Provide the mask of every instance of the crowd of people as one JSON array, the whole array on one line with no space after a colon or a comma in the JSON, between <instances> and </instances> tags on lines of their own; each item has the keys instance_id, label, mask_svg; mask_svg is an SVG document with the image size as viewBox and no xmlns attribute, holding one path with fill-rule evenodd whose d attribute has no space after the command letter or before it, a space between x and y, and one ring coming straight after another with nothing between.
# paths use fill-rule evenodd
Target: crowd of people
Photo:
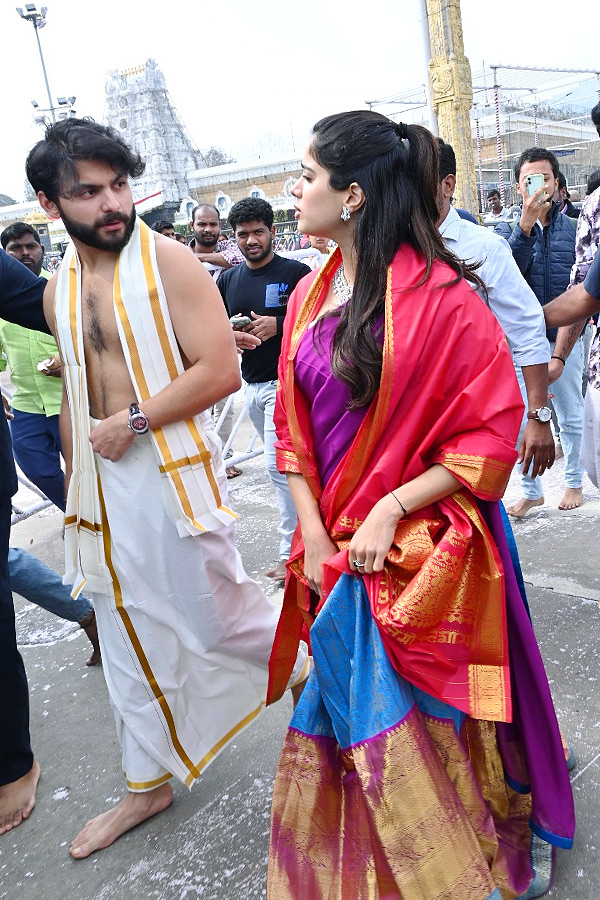
<instances>
[{"instance_id":1,"label":"crowd of people","mask_svg":"<svg viewBox=\"0 0 600 900\"><path fill-rule=\"evenodd\" d=\"M544 503L540 478L556 459L553 411L565 461L564 510L581 506L584 469L598 486L600 433L600 343L593 340L585 410L582 397L583 329L600 307L600 187L587 197L577 220L571 216L553 152L531 147L515 162L515 181L523 202L513 222L490 197L495 228L484 228L453 204L457 166L452 146L423 129L365 110L328 116L315 124L293 192L298 231L310 236L311 264L274 251L273 208L264 200L247 197L231 207L227 239L216 207L203 203L192 210L192 242L186 247L166 220L149 227L135 215L130 183L145 165L116 131L87 119L58 121L27 156L27 176L46 214L62 220L72 240L55 275L43 272L40 239L28 225L3 231L0 258L0 334L15 387L8 428L0 422L0 720L0 835L20 825L33 811L40 768L30 746L26 673L16 645L11 588L26 596L52 577L9 549L11 498L17 488L13 459L65 514L65 576L49 610L78 620L94 644L90 665L102 660L122 752L125 794L119 805L89 821L70 844L73 859L88 857L172 803L172 777L190 788L218 753L269 704L291 690L295 707L279 761L273 799L267 894L271 900L331 897L476 900L540 896L549 888L556 847L570 848L576 823L568 772L576 759L561 732L529 615L516 547L501 497L517 463L524 497L506 511L517 520ZM225 443L232 428L224 404L243 379L248 417L263 441L265 466L279 507L279 548L267 576L285 584L280 612L245 571L235 544L235 514L228 504L227 480L240 472L224 460L214 421L223 419ZM600 103L591 113L600 135ZM529 191L534 173L543 183Z\"/></svg>"}]
</instances>

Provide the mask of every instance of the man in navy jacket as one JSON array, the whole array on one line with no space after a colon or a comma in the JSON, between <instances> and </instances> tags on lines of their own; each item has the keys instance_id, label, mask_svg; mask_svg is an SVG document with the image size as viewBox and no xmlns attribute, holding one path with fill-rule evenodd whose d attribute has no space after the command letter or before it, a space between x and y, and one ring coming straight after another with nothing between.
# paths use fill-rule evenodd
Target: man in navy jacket
<instances>
[{"instance_id":1,"label":"man in navy jacket","mask_svg":"<svg viewBox=\"0 0 600 900\"><path fill-rule=\"evenodd\" d=\"M513 230L507 222L498 224L494 230L507 239L518 267L543 307L566 290L575 258L575 221L559 213L559 203L553 203L552 198L558 183L559 165L554 153L543 148L536 147L523 151L515 166L515 180L523 201L521 216ZM565 458L565 493L558 505L560 509L572 509L581 505L583 470L579 462L583 416L583 400L581 390L583 351L580 335L583 324L547 329L552 355L549 367L549 382L560 429L560 436ZM523 517L529 509L544 503L541 479L521 475L523 498L506 510L512 516ZM543 175L544 183L530 194L528 190L528 178L533 175ZM525 393L526 417L548 416L546 406L536 410L528 409ZM517 368L517 375L523 390L524 384L521 373Z\"/></svg>"},{"instance_id":2,"label":"man in navy jacket","mask_svg":"<svg viewBox=\"0 0 600 900\"><path fill-rule=\"evenodd\" d=\"M0 407L0 835L19 825L31 812L35 804L35 796L40 769L32 754L29 735L29 703L27 682L23 662L17 648L13 602L8 573L7 558L11 516L11 497L16 492L17 484L9 433L4 412ZM0 317L28 328L49 333L43 312L42 298L46 280L35 276L27 267L0 250Z\"/></svg>"}]
</instances>

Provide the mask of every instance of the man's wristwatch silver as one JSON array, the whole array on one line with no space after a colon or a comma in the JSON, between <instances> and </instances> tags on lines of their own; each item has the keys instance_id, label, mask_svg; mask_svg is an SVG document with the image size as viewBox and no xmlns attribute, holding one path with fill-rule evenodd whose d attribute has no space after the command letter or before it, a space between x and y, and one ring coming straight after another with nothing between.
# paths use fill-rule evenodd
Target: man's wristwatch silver
<instances>
[{"instance_id":1,"label":"man's wristwatch silver","mask_svg":"<svg viewBox=\"0 0 600 900\"><path fill-rule=\"evenodd\" d=\"M551 408L543 406L533 410L529 410L527 413L527 418L536 420L542 423L546 423L550 422L552 413Z\"/></svg>"},{"instance_id":2,"label":"man's wristwatch silver","mask_svg":"<svg viewBox=\"0 0 600 900\"><path fill-rule=\"evenodd\" d=\"M131 403L129 410L129 415L128 426L135 434L139 435L147 433L149 429L149 422L146 416L140 409L137 403Z\"/></svg>"}]
</instances>

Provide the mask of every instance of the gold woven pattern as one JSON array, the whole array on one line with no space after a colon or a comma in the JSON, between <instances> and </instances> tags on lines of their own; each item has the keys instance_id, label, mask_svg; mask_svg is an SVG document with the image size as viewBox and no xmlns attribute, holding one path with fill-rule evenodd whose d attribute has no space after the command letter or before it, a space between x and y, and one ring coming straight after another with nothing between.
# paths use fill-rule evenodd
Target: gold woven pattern
<instances>
[{"instance_id":1,"label":"gold woven pattern","mask_svg":"<svg viewBox=\"0 0 600 900\"><path fill-rule=\"evenodd\" d=\"M471 761L451 722L425 717L414 708L400 724L383 735L342 752L333 738L312 738L291 729L288 734L278 769L273 802L272 837L269 859L268 900L325 900L330 898L420 900L478 900L489 895L507 872L502 841L498 841L495 824L477 782ZM512 900L516 892L507 884L500 884L504 900Z\"/></svg>"}]
</instances>

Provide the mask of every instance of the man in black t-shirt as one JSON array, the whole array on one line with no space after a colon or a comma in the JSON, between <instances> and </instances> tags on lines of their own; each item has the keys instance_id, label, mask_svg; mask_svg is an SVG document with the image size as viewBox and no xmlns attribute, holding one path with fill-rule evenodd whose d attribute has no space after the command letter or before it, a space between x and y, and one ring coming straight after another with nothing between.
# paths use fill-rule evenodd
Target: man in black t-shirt
<instances>
[{"instance_id":1,"label":"man in black t-shirt","mask_svg":"<svg viewBox=\"0 0 600 900\"><path fill-rule=\"evenodd\" d=\"M277 471L274 446L276 438L273 417L275 403L278 361L288 298L299 280L311 270L302 263L279 256L273 252L272 239L275 233L272 207L266 201L255 198L245 198L232 207L229 218L239 248L245 259L245 264L226 271L219 280L218 287L231 316L246 316L253 321L243 329L235 331L237 345L242 352L242 375L246 384L246 404L250 418L264 445L265 465L276 492L280 515L278 530L280 535L279 562L267 575L275 580L283 580L297 518L285 476Z\"/></svg>"}]
</instances>

